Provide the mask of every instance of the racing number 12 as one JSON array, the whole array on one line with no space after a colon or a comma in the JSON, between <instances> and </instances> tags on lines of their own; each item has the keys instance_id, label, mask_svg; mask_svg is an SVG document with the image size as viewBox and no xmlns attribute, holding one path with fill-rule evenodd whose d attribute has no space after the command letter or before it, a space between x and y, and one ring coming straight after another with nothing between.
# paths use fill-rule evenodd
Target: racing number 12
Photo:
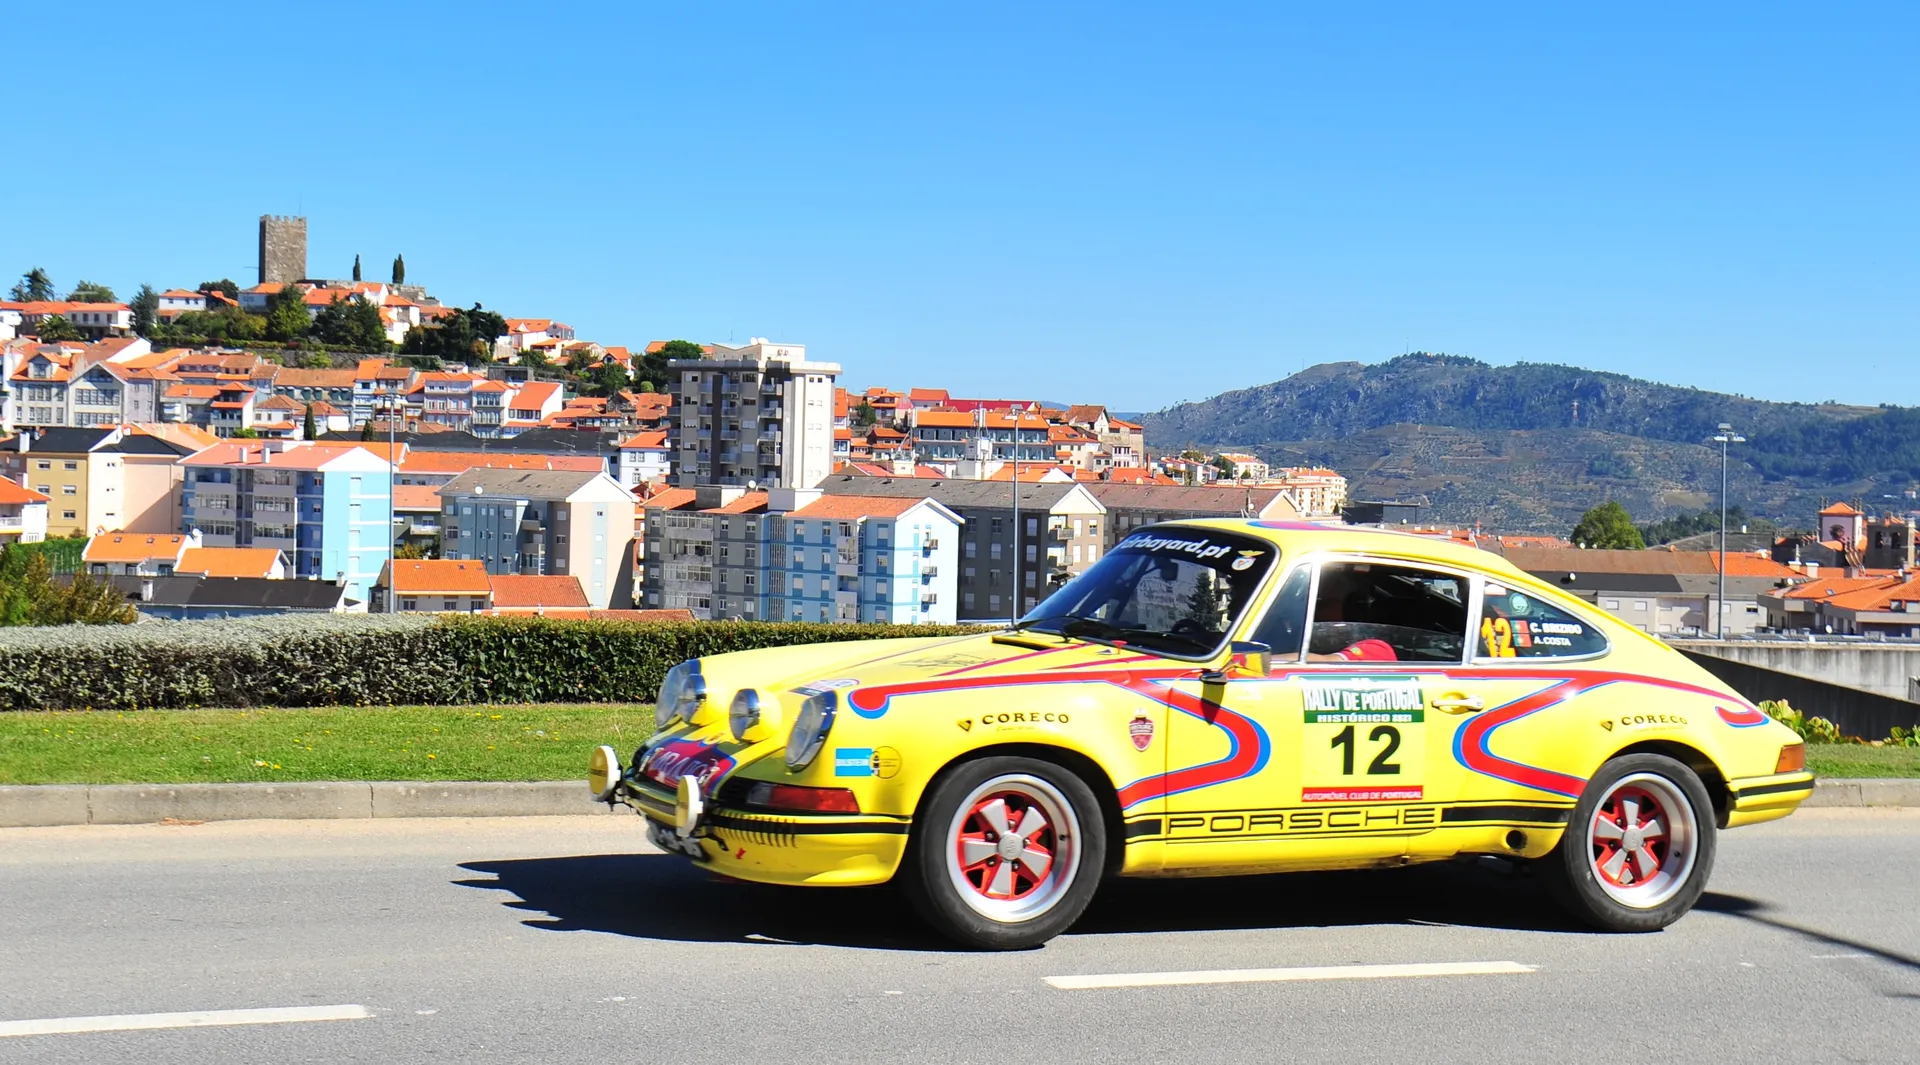
<instances>
[{"instance_id":1,"label":"racing number 12","mask_svg":"<svg viewBox=\"0 0 1920 1065\"><path fill-rule=\"evenodd\" d=\"M1385 745L1369 764L1366 772L1370 775L1398 775L1401 771L1400 765L1388 760L1400 749L1401 737L1399 730L1391 725L1378 725L1367 736L1371 742L1385 741ZM1356 743L1356 727L1349 724L1332 738L1330 747L1342 750L1342 775L1354 775Z\"/></svg>"}]
</instances>

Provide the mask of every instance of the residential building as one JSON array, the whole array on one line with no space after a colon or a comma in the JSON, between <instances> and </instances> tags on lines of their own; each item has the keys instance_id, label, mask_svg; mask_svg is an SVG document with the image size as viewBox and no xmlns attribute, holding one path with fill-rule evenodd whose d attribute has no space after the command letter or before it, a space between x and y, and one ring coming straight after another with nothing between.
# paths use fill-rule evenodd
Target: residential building
<instances>
[{"instance_id":1,"label":"residential building","mask_svg":"<svg viewBox=\"0 0 1920 1065\"><path fill-rule=\"evenodd\" d=\"M201 312L208 310L206 294L198 291L174 289L159 293L157 316L164 320L170 320L188 311Z\"/></svg>"},{"instance_id":2,"label":"residential building","mask_svg":"<svg viewBox=\"0 0 1920 1065\"><path fill-rule=\"evenodd\" d=\"M816 489L777 489L753 493L737 487L705 486L697 489L668 489L645 503L646 553L650 560L644 576L644 605L689 610L696 618L838 622L949 623L958 615L955 593L960 517L930 498L833 496Z\"/></svg>"},{"instance_id":3,"label":"residential building","mask_svg":"<svg viewBox=\"0 0 1920 1065\"><path fill-rule=\"evenodd\" d=\"M1171 485L1102 481L1085 483L1086 490L1103 506L1109 518L1103 544L1108 550L1138 528L1162 522L1206 518L1247 517L1278 521L1296 520L1301 517L1287 491L1270 487L1227 487Z\"/></svg>"},{"instance_id":4,"label":"residential building","mask_svg":"<svg viewBox=\"0 0 1920 1065\"><path fill-rule=\"evenodd\" d=\"M588 472L475 469L457 477L441 488L443 556L448 559L483 561L491 574L555 574L577 576L594 608L627 607L634 601L632 584L636 498L604 471Z\"/></svg>"},{"instance_id":5,"label":"residential building","mask_svg":"<svg viewBox=\"0 0 1920 1065\"><path fill-rule=\"evenodd\" d=\"M491 595L491 584L486 565L478 560L424 559L399 559L382 568L370 608L376 612L388 612L388 599L397 600L397 612L459 612L476 613L487 608Z\"/></svg>"},{"instance_id":6,"label":"residential building","mask_svg":"<svg viewBox=\"0 0 1920 1065\"><path fill-rule=\"evenodd\" d=\"M49 498L43 494L24 487L10 480L0 480L0 543L39 543L47 539Z\"/></svg>"},{"instance_id":7,"label":"residential building","mask_svg":"<svg viewBox=\"0 0 1920 1065\"><path fill-rule=\"evenodd\" d=\"M199 448L150 434L135 425L100 428L55 428L35 434L24 430L16 439L16 449L0 453L0 468L8 478L50 497L47 530L51 536L89 535L103 531L170 532L179 529L179 459Z\"/></svg>"},{"instance_id":8,"label":"residential building","mask_svg":"<svg viewBox=\"0 0 1920 1065\"><path fill-rule=\"evenodd\" d=\"M1226 474L1230 480L1265 481L1269 475L1271 466L1253 454L1237 452L1221 452L1215 457L1219 461L1226 463L1229 468Z\"/></svg>"},{"instance_id":9,"label":"residential building","mask_svg":"<svg viewBox=\"0 0 1920 1065\"><path fill-rule=\"evenodd\" d=\"M442 501L437 487L423 485L400 483L393 487L393 505L395 518L393 540L396 549L410 546L425 549L434 555L438 554L442 535L441 516Z\"/></svg>"},{"instance_id":10,"label":"residential building","mask_svg":"<svg viewBox=\"0 0 1920 1065\"><path fill-rule=\"evenodd\" d=\"M671 450L668 440L669 432L663 430L637 432L619 444L618 481L631 489L644 482L665 481L671 474Z\"/></svg>"},{"instance_id":11,"label":"residential building","mask_svg":"<svg viewBox=\"0 0 1920 1065\"><path fill-rule=\"evenodd\" d=\"M675 485L682 488L700 485L813 487L832 470L834 390L839 364L807 361L804 345L775 343L756 337L749 344L737 348L714 344L711 358L671 361L669 366L680 377L674 403Z\"/></svg>"},{"instance_id":12,"label":"residential building","mask_svg":"<svg viewBox=\"0 0 1920 1065\"><path fill-rule=\"evenodd\" d=\"M1714 635L1721 567L1715 553L1648 550L1555 549L1518 547L1504 550L1505 558L1522 569L1592 603L1650 635ZM1725 631L1728 636L1749 634L1768 623L1759 598L1779 586L1803 580L1804 574L1762 555L1727 555Z\"/></svg>"},{"instance_id":13,"label":"residential building","mask_svg":"<svg viewBox=\"0 0 1920 1065\"><path fill-rule=\"evenodd\" d=\"M150 577L175 575L186 551L203 545L198 534L177 535L157 534L103 533L90 538L82 553L82 563L93 576L117 575Z\"/></svg>"},{"instance_id":14,"label":"residential building","mask_svg":"<svg viewBox=\"0 0 1920 1065\"><path fill-rule=\"evenodd\" d=\"M203 533L207 546L272 548L288 553L297 577L340 581L352 598L365 602L389 550L391 520L388 508L390 473L387 459L363 446L292 441L224 442L184 459L182 521L185 528Z\"/></svg>"},{"instance_id":15,"label":"residential building","mask_svg":"<svg viewBox=\"0 0 1920 1065\"><path fill-rule=\"evenodd\" d=\"M996 411L981 407L968 412L911 409L908 414L913 451L922 462L952 462L975 456L974 441L986 441L991 447L991 458L1008 461L1052 463L1057 457L1047 420L1039 414L1016 410Z\"/></svg>"},{"instance_id":16,"label":"residential building","mask_svg":"<svg viewBox=\"0 0 1920 1065\"><path fill-rule=\"evenodd\" d=\"M398 466L398 485L443 486L469 470L484 469L589 473L606 471L606 461L597 455L567 454L556 455L502 451L436 451L414 446L406 446Z\"/></svg>"},{"instance_id":17,"label":"residential building","mask_svg":"<svg viewBox=\"0 0 1920 1065\"><path fill-rule=\"evenodd\" d=\"M1288 467L1270 471L1269 484L1275 484L1289 494L1303 516L1329 516L1341 513L1347 501L1347 480L1336 471L1321 467Z\"/></svg>"},{"instance_id":18,"label":"residential building","mask_svg":"<svg viewBox=\"0 0 1920 1065\"><path fill-rule=\"evenodd\" d=\"M471 430L474 425L475 409L474 405L475 391L479 385L494 384L477 374L439 372L419 374L408 394L409 405L417 409L420 417L425 421L458 430Z\"/></svg>"},{"instance_id":19,"label":"residential building","mask_svg":"<svg viewBox=\"0 0 1920 1065\"><path fill-rule=\"evenodd\" d=\"M88 335L93 341L112 336L126 336L132 329L132 313L130 307L123 303L97 303L69 301L0 302L0 310L12 311L19 316L18 331L31 333L47 318L57 316Z\"/></svg>"},{"instance_id":20,"label":"residential building","mask_svg":"<svg viewBox=\"0 0 1920 1065\"><path fill-rule=\"evenodd\" d=\"M539 428L542 422L560 410L564 400L562 384L556 382L530 381L513 390L507 398L499 435L511 437Z\"/></svg>"},{"instance_id":21,"label":"residential building","mask_svg":"<svg viewBox=\"0 0 1920 1065\"><path fill-rule=\"evenodd\" d=\"M960 622L1008 620L1033 608L1061 583L1099 560L1108 545L1108 511L1093 493L1098 484L1073 482L1025 483L1004 482L904 477L880 477L837 473L820 486L827 494L893 498L930 498L952 512L960 522L956 618ZM1019 519L1014 520L1017 493Z\"/></svg>"},{"instance_id":22,"label":"residential building","mask_svg":"<svg viewBox=\"0 0 1920 1065\"><path fill-rule=\"evenodd\" d=\"M1905 570L1882 576L1850 578L1822 578L1798 585L1761 592L1759 602L1766 612L1769 625L1787 630L1860 636L1872 638L1920 638L1920 578Z\"/></svg>"}]
</instances>

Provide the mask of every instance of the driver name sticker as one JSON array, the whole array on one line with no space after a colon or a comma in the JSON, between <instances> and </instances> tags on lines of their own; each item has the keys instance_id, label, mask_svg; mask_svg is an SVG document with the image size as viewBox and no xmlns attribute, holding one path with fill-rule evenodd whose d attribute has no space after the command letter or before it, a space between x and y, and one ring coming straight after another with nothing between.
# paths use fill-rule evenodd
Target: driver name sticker
<instances>
[{"instance_id":1,"label":"driver name sticker","mask_svg":"<svg viewBox=\"0 0 1920 1065\"><path fill-rule=\"evenodd\" d=\"M1417 676L1343 676L1301 679L1304 712L1302 746L1302 802L1405 802L1423 799L1426 763L1425 693Z\"/></svg>"}]
</instances>

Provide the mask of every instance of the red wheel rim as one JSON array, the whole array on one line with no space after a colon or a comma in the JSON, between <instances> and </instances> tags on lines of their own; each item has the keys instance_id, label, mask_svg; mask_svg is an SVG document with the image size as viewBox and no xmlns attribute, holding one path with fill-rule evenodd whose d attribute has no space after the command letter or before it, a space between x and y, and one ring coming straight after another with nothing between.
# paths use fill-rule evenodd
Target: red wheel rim
<instances>
[{"instance_id":1,"label":"red wheel rim","mask_svg":"<svg viewBox=\"0 0 1920 1065\"><path fill-rule=\"evenodd\" d=\"M1644 787L1626 786L1611 793L1595 814L1593 841L1593 862L1596 874L1608 883L1620 888L1640 887L1656 879L1667 864L1670 851L1669 818L1659 798Z\"/></svg>"},{"instance_id":2,"label":"red wheel rim","mask_svg":"<svg viewBox=\"0 0 1920 1065\"><path fill-rule=\"evenodd\" d=\"M955 844L955 859L960 878L982 897L998 902L1017 901L1028 898L1045 885L1054 866L1058 847L1057 828L1034 796L1012 789L991 792L976 799L962 820Z\"/></svg>"}]
</instances>

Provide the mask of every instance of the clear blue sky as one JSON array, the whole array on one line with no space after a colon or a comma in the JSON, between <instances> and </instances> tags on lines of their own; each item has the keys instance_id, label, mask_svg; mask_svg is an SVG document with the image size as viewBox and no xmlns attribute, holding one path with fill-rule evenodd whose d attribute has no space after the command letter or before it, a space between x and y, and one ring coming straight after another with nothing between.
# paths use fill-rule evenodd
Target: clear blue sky
<instances>
[{"instance_id":1,"label":"clear blue sky","mask_svg":"<svg viewBox=\"0 0 1920 1065\"><path fill-rule=\"evenodd\" d=\"M255 218L265 212L308 216L311 272L344 277L357 251L376 278L404 251L410 278L448 301L565 320L601 343L773 336L843 364L850 383L945 386L965 395L1026 395L1146 410L1284 376L1316 361L1384 359L1409 348L1572 364L1765 397L1920 404L1920 67L1913 5L1764 7L1492 5L1003 6L634 4L378 5L92 6L80 35L59 4L25 5L7 16L9 38L33 43L7 88L19 138L0 174L0 272L44 265L62 287L88 277L128 295L142 281L164 288L225 276L253 284Z\"/></svg>"}]
</instances>

